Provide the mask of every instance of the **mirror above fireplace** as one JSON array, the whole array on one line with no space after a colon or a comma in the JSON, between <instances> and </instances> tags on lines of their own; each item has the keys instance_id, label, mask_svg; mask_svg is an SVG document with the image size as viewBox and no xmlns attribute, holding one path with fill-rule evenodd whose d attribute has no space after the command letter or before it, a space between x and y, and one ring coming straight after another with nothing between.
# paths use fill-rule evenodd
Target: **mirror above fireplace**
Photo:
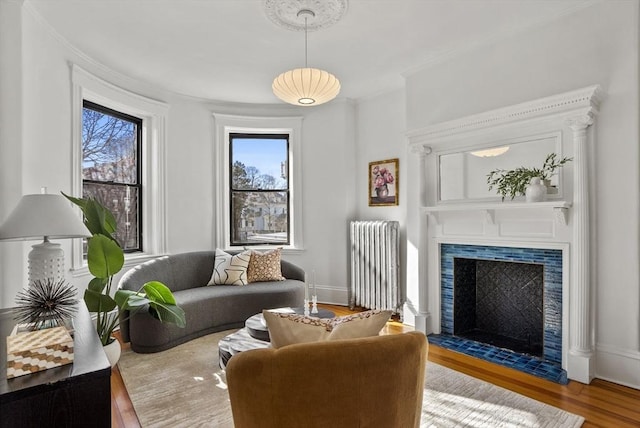
<instances>
[{"instance_id":1,"label":"mirror above fireplace","mask_svg":"<svg viewBox=\"0 0 640 428\"><path fill-rule=\"evenodd\" d=\"M455 152L442 153L438 157L439 201L445 202L469 200L486 200L499 198L494 190L488 190L487 179L489 172L498 169L510 170L520 167L541 167L547 155L551 153L562 154L561 139L561 132L552 133L490 143L482 146ZM552 192L558 194L562 176L557 175L551 179Z\"/></svg>"}]
</instances>

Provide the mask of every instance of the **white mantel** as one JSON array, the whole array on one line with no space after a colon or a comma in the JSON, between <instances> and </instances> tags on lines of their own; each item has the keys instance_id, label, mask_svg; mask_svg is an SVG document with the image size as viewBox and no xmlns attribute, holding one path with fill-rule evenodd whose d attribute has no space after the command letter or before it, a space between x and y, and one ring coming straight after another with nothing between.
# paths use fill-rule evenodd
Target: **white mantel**
<instances>
[{"instance_id":1,"label":"white mantel","mask_svg":"<svg viewBox=\"0 0 640 428\"><path fill-rule=\"evenodd\" d=\"M410 151L419 156L422 179L417 194L421 207L419 227L419 255L417 268L419 280L419 314L416 318L416 327L428 333L440 331L440 295L439 244L447 242L481 245L512 246L562 249L565 262L563 266L563 354L562 365L571 379L589 384L595 373L593 302L594 286L592 280L595 276L590 250L590 238L593 234L590 218L590 154L595 141L592 129L603 94L598 85L585 88L434 125L407 133ZM563 155L574 158L570 168L564 168L574 173L562 176L563 195L541 203L512 202L464 200L453 203L438 200L438 155L461 149L490 147L489 142L539 135L551 132L560 134Z\"/></svg>"}]
</instances>

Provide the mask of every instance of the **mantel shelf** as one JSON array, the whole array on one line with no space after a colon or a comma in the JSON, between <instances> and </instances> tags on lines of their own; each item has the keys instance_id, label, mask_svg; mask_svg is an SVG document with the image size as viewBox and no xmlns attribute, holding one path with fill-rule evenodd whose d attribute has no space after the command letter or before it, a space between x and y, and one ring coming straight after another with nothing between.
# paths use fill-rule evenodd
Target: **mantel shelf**
<instances>
[{"instance_id":1,"label":"mantel shelf","mask_svg":"<svg viewBox=\"0 0 640 428\"><path fill-rule=\"evenodd\" d=\"M446 204L422 207L422 211L430 216L438 223L440 223L439 214L449 212L476 211L484 212L487 220L490 224L495 224L495 210L523 210L546 209L554 212L558 221L565 225L568 223L568 211L572 204L568 202L560 200L552 200L554 201L536 202L499 202Z\"/></svg>"}]
</instances>

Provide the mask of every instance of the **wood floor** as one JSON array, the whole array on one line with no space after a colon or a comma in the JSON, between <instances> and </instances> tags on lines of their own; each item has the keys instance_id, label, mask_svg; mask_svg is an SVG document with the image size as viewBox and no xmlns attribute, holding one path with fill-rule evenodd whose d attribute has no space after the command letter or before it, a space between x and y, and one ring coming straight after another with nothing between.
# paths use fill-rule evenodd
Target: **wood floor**
<instances>
[{"instance_id":1,"label":"wood floor","mask_svg":"<svg viewBox=\"0 0 640 428\"><path fill-rule=\"evenodd\" d=\"M567 385L561 385L517 371L431 345L428 360L456 370L584 417L584 428L600 427L623 428L640 427L640 391L597 379L588 385L572 381ZM117 367L112 371L111 382L112 406L112 426L118 428L128 428L141 427L138 420ZM383 330L383 334L398 334L414 329L396 321L390 321ZM329 305L319 305L335 312L337 316L353 313L346 307ZM122 345L125 350L127 345Z\"/></svg>"}]
</instances>

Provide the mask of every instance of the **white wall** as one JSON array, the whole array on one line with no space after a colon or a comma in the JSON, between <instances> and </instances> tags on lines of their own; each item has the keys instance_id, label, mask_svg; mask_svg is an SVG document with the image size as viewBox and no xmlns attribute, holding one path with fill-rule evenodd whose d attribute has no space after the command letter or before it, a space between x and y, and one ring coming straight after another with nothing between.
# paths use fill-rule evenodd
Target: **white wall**
<instances>
[{"instance_id":1,"label":"white wall","mask_svg":"<svg viewBox=\"0 0 640 428\"><path fill-rule=\"evenodd\" d=\"M356 215L348 220L392 220L399 221L400 229L400 284L406 288L406 283L416 283L418 274L407 270L407 260L417 258L417 249L408 244L406 239L407 221L414 209L415 196L412 190L415 186L407 174L409 163L414 161L406 150L405 95L403 90L396 90L358 101L356 118L357 128L357 148L355 165L357 190L355 203L357 207ZM398 172L396 184L399 188L398 206L384 206L372 207L368 205L369 193L369 162L384 160L399 158ZM411 324L419 306L417 288L407 289L407 302L404 317L404 322Z\"/></svg>"},{"instance_id":2,"label":"white wall","mask_svg":"<svg viewBox=\"0 0 640 428\"><path fill-rule=\"evenodd\" d=\"M168 239L167 244L170 252L175 253L210 249L214 240L212 214L215 171L212 116L209 107L201 102L174 97L171 103L168 124L167 155L167 196L166 200L167 206Z\"/></svg>"},{"instance_id":3,"label":"white wall","mask_svg":"<svg viewBox=\"0 0 640 428\"><path fill-rule=\"evenodd\" d=\"M351 102L344 100L309 109L281 105L257 106L215 103L203 100L182 97L116 73L73 49L30 9L19 2L0 1L0 17L1 64L0 86L2 90L0 144L1 149L0 222L8 215L23 194L38 193L43 185L51 192L70 191L72 178L71 97L70 62L109 82L130 91L168 104L166 158L167 247L170 253L214 248L214 182L216 163L214 156L213 112L236 114L275 116L303 115L303 185L305 250L284 256L308 271L316 269L320 298L346 304L347 270L347 228L345 219L353 217L355 136L354 107ZM1 242L0 263L1 280L0 307L11 307L16 294L26 283L26 259L30 246L38 242L15 243ZM90 278L86 275L74 276L68 272L67 279L83 293ZM59 240L67 256L67 266L71 257L71 240Z\"/></svg>"},{"instance_id":4,"label":"white wall","mask_svg":"<svg viewBox=\"0 0 640 428\"><path fill-rule=\"evenodd\" d=\"M353 165L355 161L354 114L354 107L350 101L339 100L308 110L303 123L302 153L303 157L303 219L305 250L302 254L287 256L293 261L303 267L308 272L315 271L317 284L325 290L318 295L321 301L347 304L348 254L348 225L345 219L351 218L354 211L354 196Z\"/></svg>"},{"instance_id":5,"label":"white wall","mask_svg":"<svg viewBox=\"0 0 640 428\"><path fill-rule=\"evenodd\" d=\"M595 131L597 145L593 150L592 224L592 256L594 267L593 287L596 318L597 376L638 387L637 379L640 372L640 323L639 230L638 226L640 194L638 77L638 1L609 1L599 3L550 24L530 30L489 46L481 47L407 76L406 88L408 129L418 129L425 126L600 83L607 95L602 104ZM418 245L417 223L409 228L408 245ZM409 180L416 178L417 170L412 170ZM418 283L409 283L409 289L419 287Z\"/></svg>"},{"instance_id":6,"label":"white wall","mask_svg":"<svg viewBox=\"0 0 640 428\"><path fill-rule=\"evenodd\" d=\"M22 181L20 165L22 161L22 151L20 142L22 138L22 44L21 37L22 29L20 4L16 2L0 2L0 162L0 218L6 218L22 195ZM0 243L0 259L3 263L0 267L0 307L3 302L13 302L15 295L15 290L5 285L11 283L23 271L25 260L22 254L22 244L17 242Z\"/></svg>"}]
</instances>

